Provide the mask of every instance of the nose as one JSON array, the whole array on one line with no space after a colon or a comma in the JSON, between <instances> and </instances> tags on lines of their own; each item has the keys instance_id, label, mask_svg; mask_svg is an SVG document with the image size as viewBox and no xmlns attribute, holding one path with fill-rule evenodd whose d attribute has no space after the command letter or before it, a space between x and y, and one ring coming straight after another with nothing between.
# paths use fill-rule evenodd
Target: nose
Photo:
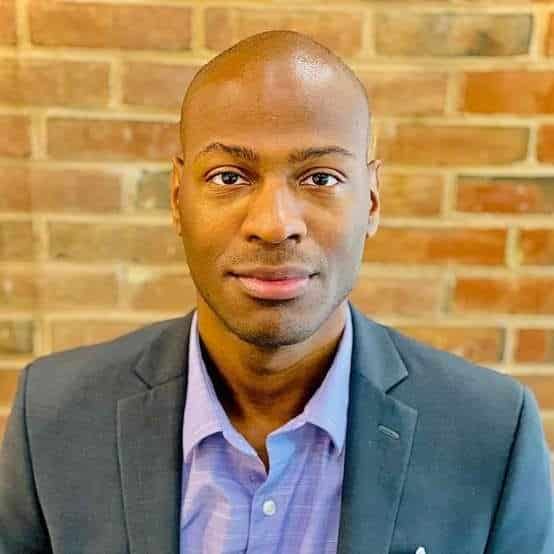
<instances>
[{"instance_id":1,"label":"nose","mask_svg":"<svg viewBox=\"0 0 554 554\"><path fill-rule=\"evenodd\" d=\"M303 216L303 210L296 191L292 189L286 181L278 179L264 181L253 194L248 206L248 213L242 225L242 231L247 241L259 240L269 243L280 243L290 238L299 242L307 235L307 228Z\"/></svg>"}]
</instances>

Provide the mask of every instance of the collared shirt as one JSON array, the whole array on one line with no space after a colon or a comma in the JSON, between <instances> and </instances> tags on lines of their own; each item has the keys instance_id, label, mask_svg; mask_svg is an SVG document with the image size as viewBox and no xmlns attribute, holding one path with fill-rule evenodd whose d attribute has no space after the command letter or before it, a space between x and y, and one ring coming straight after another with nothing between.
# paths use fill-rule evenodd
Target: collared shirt
<instances>
[{"instance_id":1,"label":"collared shirt","mask_svg":"<svg viewBox=\"0 0 554 554\"><path fill-rule=\"evenodd\" d=\"M307 403L301 413L268 435L266 444L269 460L269 475L255 450L233 426L218 399L203 360L197 326L197 312L193 316L190 332L187 391L183 427L183 457L180 550L181 554L203 553L208 554L254 553L275 554L336 554L337 548L343 475L352 345L352 321L349 307L345 326L333 362L320 386Z\"/></svg>"}]
</instances>

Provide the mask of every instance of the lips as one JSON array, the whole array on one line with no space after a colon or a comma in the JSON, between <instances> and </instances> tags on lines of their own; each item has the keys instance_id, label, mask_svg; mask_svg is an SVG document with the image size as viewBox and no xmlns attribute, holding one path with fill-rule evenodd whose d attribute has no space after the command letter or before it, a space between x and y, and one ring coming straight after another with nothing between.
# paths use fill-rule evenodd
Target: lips
<instances>
[{"instance_id":1,"label":"lips","mask_svg":"<svg viewBox=\"0 0 554 554\"><path fill-rule=\"evenodd\" d=\"M251 277L237 275L235 276L244 292L255 298L265 299L282 300L295 298L302 295L308 286L310 281L310 276L304 277L295 277L284 279L262 279Z\"/></svg>"},{"instance_id":2,"label":"lips","mask_svg":"<svg viewBox=\"0 0 554 554\"><path fill-rule=\"evenodd\" d=\"M316 274L303 266L263 266L236 268L232 274L239 284L242 290L248 295L255 298L281 300L296 298L304 293L309 285L311 278Z\"/></svg>"}]
</instances>

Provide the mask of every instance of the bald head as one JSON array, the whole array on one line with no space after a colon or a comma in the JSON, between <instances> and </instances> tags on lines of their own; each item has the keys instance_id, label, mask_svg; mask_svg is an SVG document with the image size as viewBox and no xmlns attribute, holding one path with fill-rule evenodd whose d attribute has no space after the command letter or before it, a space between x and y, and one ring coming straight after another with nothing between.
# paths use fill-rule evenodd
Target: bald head
<instances>
[{"instance_id":1,"label":"bald head","mask_svg":"<svg viewBox=\"0 0 554 554\"><path fill-rule=\"evenodd\" d=\"M370 138L370 109L367 95L363 85L354 73L343 61L327 48L306 36L292 31L269 31L248 37L219 54L199 70L187 89L181 108L180 137L184 153L187 134L187 127L196 114L212 101L215 95L227 94L236 100L259 104L273 96L277 99L279 95L286 94L293 100L304 102L307 114L313 109L319 109L317 96L335 104L338 117L353 118L356 126L363 128L366 153ZM241 87L252 91L255 87L256 93L247 98L237 96Z\"/></svg>"}]
</instances>

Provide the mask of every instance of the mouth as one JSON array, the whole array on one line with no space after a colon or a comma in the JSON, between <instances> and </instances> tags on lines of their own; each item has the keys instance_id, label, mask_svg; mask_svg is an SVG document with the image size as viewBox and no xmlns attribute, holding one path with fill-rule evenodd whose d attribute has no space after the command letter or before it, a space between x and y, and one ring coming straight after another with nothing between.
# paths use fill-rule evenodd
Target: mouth
<instances>
[{"instance_id":1,"label":"mouth","mask_svg":"<svg viewBox=\"0 0 554 554\"><path fill-rule=\"evenodd\" d=\"M243 291L251 297L262 299L277 300L286 300L296 298L304 294L308 288L312 279L316 274L306 276L275 279L261 278L232 274L233 278L237 280Z\"/></svg>"}]
</instances>

